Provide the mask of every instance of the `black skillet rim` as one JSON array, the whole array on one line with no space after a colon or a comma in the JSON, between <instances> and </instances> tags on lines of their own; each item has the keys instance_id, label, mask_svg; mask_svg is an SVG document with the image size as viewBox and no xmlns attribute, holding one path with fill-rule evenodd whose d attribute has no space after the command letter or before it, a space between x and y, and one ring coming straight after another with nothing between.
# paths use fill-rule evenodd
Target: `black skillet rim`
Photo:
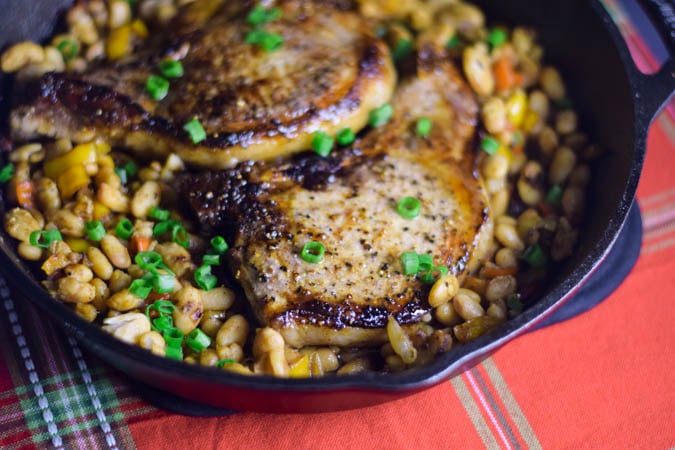
<instances>
[{"instance_id":1,"label":"black skillet rim","mask_svg":"<svg viewBox=\"0 0 675 450\"><path fill-rule=\"evenodd\" d=\"M307 392L362 390L399 393L418 390L438 383L456 373L471 366L517 336L534 326L573 295L605 258L618 236L626 219L634 198L644 159L646 140L646 131L635 130L631 170L623 191L620 206L610 220L602 237L576 267L558 284L538 301L518 316L492 331L439 357L428 366L405 372L389 374L366 373L353 376L330 376L314 379L284 379L266 376L251 377L229 373L217 369L189 365L153 355L141 348L129 345L106 333L100 328L81 319L62 303L55 301L28 271L23 269L8 253L9 247L3 238L0 244L0 268L10 283L46 312L69 332L91 349L100 349L110 354L121 354L135 365L152 366L154 370L168 372L173 376L230 388L238 388L272 392L276 391ZM631 59L624 41L608 13L599 2L593 0L592 5L602 20L623 62L625 74L634 88L632 73L628 65ZM635 105L632 112L636 120Z\"/></svg>"}]
</instances>

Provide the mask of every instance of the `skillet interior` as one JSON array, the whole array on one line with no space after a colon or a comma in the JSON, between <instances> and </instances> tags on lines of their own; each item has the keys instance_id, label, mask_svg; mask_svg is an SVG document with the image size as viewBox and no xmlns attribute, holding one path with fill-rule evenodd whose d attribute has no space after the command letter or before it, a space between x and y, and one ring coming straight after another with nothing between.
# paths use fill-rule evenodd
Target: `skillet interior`
<instances>
[{"instance_id":1,"label":"skillet interior","mask_svg":"<svg viewBox=\"0 0 675 450\"><path fill-rule=\"evenodd\" d=\"M14 280L30 299L99 357L133 377L159 388L200 402L237 409L282 412L305 412L334 410L360 407L409 395L470 367L533 324L561 303L592 271L605 255L620 230L633 199L643 160L646 131L636 130L629 70L622 64L629 60L627 49L598 1L531 2L526 0L510 0L501 2L477 1L491 22L530 25L539 30L548 60L562 70L586 129L591 131L592 139L612 151L597 164L589 193L589 213L577 253L567 261L537 304L497 329L440 357L429 366L404 373L384 375L370 374L356 376L298 380L238 376L207 368L190 366L154 356L139 348L128 346L76 316L65 306L49 297L15 254L3 230L0 235L2 269L8 280ZM23 24L17 28L0 27L0 48L20 38L44 36L50 32L44 24L56 24L55 9L69 4L67 0L26 2L12 0L1 20ZM8 108L6 98L0 98L0 110L6 112ZM20 12L29 2L33 11L30 15ZM8 92L6 83L0 92Z\"/></svg>"}]
</instances>

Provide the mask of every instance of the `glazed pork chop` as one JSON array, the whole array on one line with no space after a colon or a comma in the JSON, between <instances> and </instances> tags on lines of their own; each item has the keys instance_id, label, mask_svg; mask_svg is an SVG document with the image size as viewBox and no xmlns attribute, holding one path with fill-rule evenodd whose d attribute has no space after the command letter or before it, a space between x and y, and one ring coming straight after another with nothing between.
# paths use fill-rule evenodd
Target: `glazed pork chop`
<instances>
[{"instance_id":1,"label":"glazed pork chop","mask_svg":"<svg viewBox=\"0 0 675 450\"><path fill-rule=\"evenodd\" d=\"M264 26L266 31L281 36L285 41L278 50L268 52L244 41L253 28L246 20L248 10L237 6L243 3L220 0L199 0L188 5L150 49L132 57L93 68L82 74L50 73L21 89L10 117L13 139L23 140L41 136L87 140L100 137L115 145L135 150L143 155L159 156L176 153L187 162L211 168L231 167L244 160L262 160L287 155L310 147L312 135L318 128L332 134L347 126L358 131L366 125L369 111L390 100L396 80L387 46L374 36L368 24L355 13L315 2L296 0L280 1L281 17ZM184 67L184 76L171 81L168 96L160 101L152 100L145 88L147 77L158 74L158 64L165 59L180 60ZM197 117L205 129L208 138L195 145L182 126Z\"/></svg>"},{"instance_id":2,"label":"glazed pork chop","mask_svg":"<svg viewBox=\"0 0 675 450\"><path fill-rule=\"evenodd\" d=\"M205 230L223 232L235 243L230 253L232 271L241 284L260 322L279 330L289 345L374 345L386 341L386 322L392 314L400 324L415 324L430 310L427 300L429 285L402 272L401 253L431 254L435 265L444 265L460 277L477 265L492 240L492 227L485 193L474 172L472 143L477 105L469 89L449 61L427 54L421 57L417 76L401 82L393 101L394 116L390 123L370 131L351 147L335 151L327 159L308 152L281 163L249 163L232 170L189 175L181 180L181 189ZM408 195L422 201L419 217L406 220L395 211L398 201ZM305 262L299 254L308 241L320 242L325 248L324 260L317 264ZM427 138L416 136L415 124L422 117L433 119L433 129Z\"/></svg>"}]
</instances>

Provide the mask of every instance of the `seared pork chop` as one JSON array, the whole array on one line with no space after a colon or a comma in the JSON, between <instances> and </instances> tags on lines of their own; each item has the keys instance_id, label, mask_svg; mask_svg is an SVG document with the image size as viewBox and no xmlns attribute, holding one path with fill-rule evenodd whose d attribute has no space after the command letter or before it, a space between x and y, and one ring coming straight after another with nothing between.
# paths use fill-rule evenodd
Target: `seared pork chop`
<instances>
[{"instance_id":1,"label":"seared pork chop","mask_svg":"<svg viewBox=\"0 0 675 450\"><path fill-rule=\"evenodd\" d=\"M11 117L12 135L18 140L44 136L85 140L100 137L113 144L151 155L165 155L175 152L187 162L213 168L231 167L242 161L270 159L309 148L313 134L318 128L332 134L347 126L357 131L366 125L369 111L390 100L396 79L387 46L375 37L367 23L355 13L304 0L281 1L282 18L265 25L265 31L283 36L284 44L279 50L267 52L244 41L252 28L246 21L247 11L222 0L200 0L189 5L166 30L166 36L151 48L129 59L93 68L82 74L50 73L21 90ZM172 81L168 97L156 103L145 90L146 79L157 72L158 63L166 59L181 60L185 75ZM207 132L207 139L195 145L182 126L196 116Z\"/></svg>"},{"instance_id":2,"label":"seared pork chop","mask_svg":"<svg viewBox=\"0 0 675 450\"><path fill-rule=\"evenodd\" d=\"M230 253L232 267L261 323L278 329L290 345L373 345L386 341L386 321L391 314L402 324L416 324L430 309L427 300L429 287L414 276L404 275L400 257L403 252L431 254L436 265L444 265L460 277L478 264L493 236L486 195L473 170L472 142L477 106L471 92L449 61L423 54L417 76L402 82L393 100L394 116L391 123L370 131L350 148L337 151L327 158L308 153L279 164L248 163L233 170L191 175L182 180L181 188L205 229L227 233L235 243ZM422 201L421 215L411 220L399 216L395 206L404 196L412 196ZM318 264L307 263L300 256L301 248L311 240L325 245L325 258ZM415 124L422 117L433 119L433 128L427 139L415 135Z\"/></svg>"}]
</instances>

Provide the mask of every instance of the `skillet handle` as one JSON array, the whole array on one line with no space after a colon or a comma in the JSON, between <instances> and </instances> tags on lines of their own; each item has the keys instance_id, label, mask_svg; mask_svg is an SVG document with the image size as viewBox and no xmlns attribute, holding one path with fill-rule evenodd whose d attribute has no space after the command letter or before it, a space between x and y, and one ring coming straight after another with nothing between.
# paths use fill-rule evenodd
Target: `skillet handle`
<instances>
[{"instance_id":1,"label":"skillet handle","mask_svg":"<svg viewBox=\"0 0 675 450\"><path fill-rule=\"evenodd\" d=\"M672 3L668 0L638 0L642 7L660 33L668 52L668 58L657 73L649 75L640 72L632 63L631 68L634 85L636 112L636 125L646 130L654 119L669 101L675 91L675 61L673 57L675 50L675 10Z\"/></svg>"}]
</instances>

